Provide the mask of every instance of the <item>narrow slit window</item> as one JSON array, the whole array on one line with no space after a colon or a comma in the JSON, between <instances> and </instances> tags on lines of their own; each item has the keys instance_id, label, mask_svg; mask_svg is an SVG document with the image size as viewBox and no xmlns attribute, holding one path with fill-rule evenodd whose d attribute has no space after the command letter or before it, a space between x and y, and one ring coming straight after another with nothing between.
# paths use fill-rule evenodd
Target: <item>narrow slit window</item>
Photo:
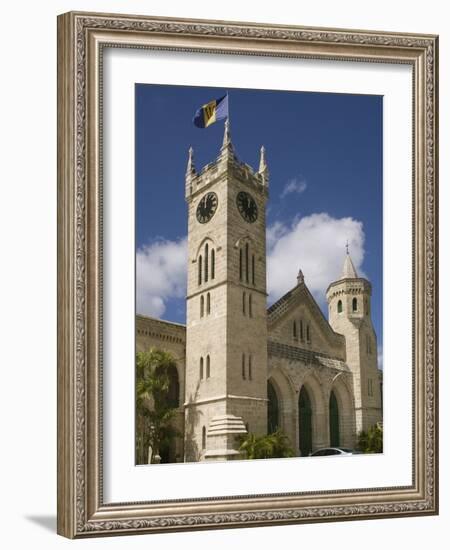
<instances>
[{"instance_id":1,"label":"narrow slit window","mask_svg":"<svg viewBox=\"0 0 450 550\"><path fill-rule=\"evenodd\" d=\"M300 320L300 338L303 342L304 338L304 331L303 322L304 321Z\"/></svg>"},{"instance_id":2,"label":"narrow slit window","mask_svg":"<svg viewBox=\"0 0 450 550\"><path fill-rule=\"evenodd\" d=\"M249 316L251 317L253 316L252 299L252 294L249 294Z\"/></svg>"},{"instance_id":3,"label":"narrow slit window","mask_svg":"<svg viewBox=\"0 0 450 550\"><path fill-rule=\"evenodd\" d=\"M206 314L209 315L211 310L211 303L210 294L208 291L207 295L206 304Z\"/></svg>"},{"instance_id":4,"label":"narrow slit window","mask_svg":"<svg viewBox=\"0 0 450 550\"><path fill-rule=\"evenodd\" d=\"M248 360L248 374L249 380L252 380L252 356L250 353Z\"/></svg>"},{"instance_id":5,"label":"narrow slit window","mask_svg":"<svg viewBox=\"0 0 450 550\"><path fill-rule=\"evenodd\" d=\"M355 296L352 301L352 311L355 312L358 310L357 298Z\"/></svg>"},{"instance_id":6,"label":"narrow slit window","mask_svg":"<svg viewBox=\"0 0 450 550\"><path fill-rule=\"evenodd\" d=\"M204 298L203 294L200 298L200 317L202 318L204 315Z\"/></svg>"},{"instance_id":7,"label":"narrow slit window","mask_svg":"<svg viewBox=\"0 0 450 550\"><path fill-rule=\"evenodd\" d=\"M215 278L215 249L212 249L211 252L211 279L214 280Z\"/></svg>"},{"instance_id":8,"label":"narrow slit window","mask_svg":"<svg viewBox=\"0 0 450 550\"><path fill-rule=\"evenodd\" d=\"M342 313L343 309L342 301L340 299L337 304L337 311L338 313Z\"/></svg>"},{"instance_id":9,"label":"narrow slit window","mask_svg":"<svg viewBox=\"0 0 450 550\"><path fill-rule=\"evenodd\" d=\"M243 298L242 302L243 314L246 315L246 292L243 292Z\"/></svg>"},{"instance_id":10,"label":"narrow slit window","mask_svg":"<svg viewBox=\"0 0 450 550\"><path fill-rule=\"evenodd\" d=\"M293 338L297 338L297 322L295 321L293 321Z\"/></svg>"},{"instance_id":11,"label":"narrow slit window","mask_svg":"<svg viewBox=\"0 0 450 550\"><path fill-rule=\"evenodd\" d=\"M309 324L307 324L306 329L306 338L307 342L310 342L310 328Z\"/></svg>"},{"instance_id":12,"label":"narrow slit window","mask_svg":"<svg viewBox=\"0 0 450 550\"><path fill-rule=\"evenodd\" d=\"M247 284L249 281L249 245L250 244L246 243L245 248L245 264L246 280Z\"/></svg>"},{"instance_id":13,"label":"narrow slit window","mask_svg":"<svg viewBox=\"0 0 450 550\"><path fill-rule=\"evenodd\" d=\"M239 278L241 282L243 278L243 252L242 248L240 248L239 253Z\"/></svg>"},{"instance_id":14,"label":"narrow slit window","mask_svg":"<svg viewBox=\"0 0 450 550\"><path fill-rule=\"evenodd\" d=\"M245 381L246 377L245 360L245 354L242 354L242 377Z\"/></svg>"},{"instance_id":15,"label":"narrow slit window","mask_svg":"<svg viewBox=\"0 0 450 550\"><path fill-rule=\"evenodd\" d=\"M255 285L255 256L253 253L252 258L252 284Z\"/></svg>"},{"instance_id":16,"label":"narrow slit window","mask_svg":"<svg viewBox=\"0 0 450 550\"><path fill-rule=\"evenodd\" d=\"M206 378L210 378L210 357L211 356L207 355L206 362Z\"/></svg>"},{"instance_id":17,"label":"narrow slit window","mask_svg":"<svg viewBox=\"0 0 450 550\"><path fill-rule=\"evenodd\" d=\"M200 379L202 380L204 376L204 360L202 356L200 359Z\"/></svg>"},{"instance_id":18,"label":"narrow slit window","mask_svg":"<svg viewBox=\"0 0 450 550\"><path fill-rule=\"evenodd\" d=\"M206 428L204 425L202 428L202 450L205 450L206 448Z\"/></svg>"},{"instance_id":19,"label":"narrow slit window","mask_svg":"<svg viewBox=\"0 0 450 550\"><path fill-rule=\"evenodd\" d=\"M205 256L204 275L204 279L206 283L208 280L208 274L209 248L208 244L205 244L205 250L204 252Z\"/></svg>"},{"instance_id":20,"label":"narrow slit window","mask_svg":"<svg viewBox=\"0 0 450 550\"><path fill-rule=\"evenodd\" d=\"M198 284L201 285L202 283L202 255L200 255L198 259Z\"/></svg>"}]
</instances>

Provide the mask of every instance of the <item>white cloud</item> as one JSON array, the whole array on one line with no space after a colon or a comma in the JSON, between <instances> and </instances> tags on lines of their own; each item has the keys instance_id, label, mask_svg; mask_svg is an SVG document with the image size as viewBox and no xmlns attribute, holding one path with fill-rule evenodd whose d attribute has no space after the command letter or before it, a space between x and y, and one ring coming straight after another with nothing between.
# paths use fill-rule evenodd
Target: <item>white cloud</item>
<instances>
[{"instance_id":1,"label":"white cloud","mask_svg":"<svg viewBox=\"0 0 450 550\"><path fill-rule=\"evenodd\" d=\"M267 250L269 251L273 248L277 241L283 237L288 231L288 227L282 223L277 221L271 225L267 227L266 232L266 240Z\"/></svg>"},{"instance_id":2,"label":"white cloud","mask_svg":"<svg viewBox=\"0 0 450 550\"><path fill-rule=\"evenodd\" d=\"M302 178L293 178L288 181L284 187L280 197L282 199L289 194L294 193L300 194L304 192L307 187L306 181Z\"/></svg>"},{"instance_id":3,"label":"white cloud","mask_svg":"<svg viewBox=\"0 0 450 550\"><path fill-rule=\"evenodd\" d=\"M171 298L183 298L186 293L187 241L186 237L175 241L160 239L139 248L136 257L136 305L137 313L158 317L164 315L167 300Z\"/></svg>"},{"instance_id":4,"label":"white cloud","mask_svg":"<svg viewBox=\"0 0 450 550\"><path fill-rule=\"evenodd\" d=\"M378 345L377 350L377 358L378 368L382 370L383 370L383 353L382 346L380 345Z\"/></svg>"},{"instance_id":5,"label":"white cloud","mask_svg":"<svg viewBox=\"0 0 450 550\"><path fill-rule=\"evenodd\" d=\"M351 257L359 275L364 276L361 267L364 257L364 235L362 222L349 218L334 218L325 212L295 219L290 225L278 221L267 227L267 263L269 303L273 302L295 286L298 270L302 268L306 284L321 306L325 305L325 292L329 284L340 276L345 254L345 244L348 239ZM137 313L160 317L164 314L168 300L174 298L184 298L186 294L187 237L174 241L159 239L139 248L136 257L136 305Z\"/></svg>"},{"instance_id":6,"label":"white cloud","mask_svg":"<svg viewBox=\"0 0 450 550\"><path fill-rule=\"evenodd\" d=\"M361 267L364 257L364 234L362 222L349 217L345 218L334 218L326 213L317 213L295 220L290 226L277 222L267 229L267 261L269 302L272 303L295 286L298 270L302 269L306 284L319 303L323 306L325 302L325 293L329 284L340 277L345 256L345 245L348 239L351 257L359 276L364 276Z\"/></svg>"}]
</instances>

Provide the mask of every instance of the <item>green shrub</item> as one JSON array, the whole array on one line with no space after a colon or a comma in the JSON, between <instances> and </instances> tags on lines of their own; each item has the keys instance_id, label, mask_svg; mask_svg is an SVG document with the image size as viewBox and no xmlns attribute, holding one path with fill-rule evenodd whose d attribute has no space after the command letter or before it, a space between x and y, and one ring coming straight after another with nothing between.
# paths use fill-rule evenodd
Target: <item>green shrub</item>
<instances>
[{"instance_id":1,"label":"green shrub","mask_svg":"<svg viewBox=\"0 0 450 550\"><path fill-rule=\"evenodd\" d=\"M361 431L358 436L358 450L364 453L383 453L383 427L381 423L376 423L378 424L372 426L366 431Z\"/></svg>"},{"instance_id":2,"label":"green shrub","mask_svg":"<svg viewBox=\"0 0 450 550\"><path fill-rule=\"evenodd\" d=\"M257 435L250 433L240 437L239 441L240 445L239 450L245 454L247 459L285 458L294 456L294 452L290 444L289 438L281 430L277 430L276 432L266 435L257 436Z\"/></svg>"}]
</instances>

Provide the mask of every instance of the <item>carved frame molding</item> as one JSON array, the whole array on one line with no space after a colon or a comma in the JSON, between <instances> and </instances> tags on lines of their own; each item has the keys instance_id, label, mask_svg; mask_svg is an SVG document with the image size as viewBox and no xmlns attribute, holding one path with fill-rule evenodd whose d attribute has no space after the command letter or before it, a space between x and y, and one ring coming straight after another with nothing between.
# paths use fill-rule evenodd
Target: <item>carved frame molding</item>
<instances>
[{"instance_id":1,"label":"carved frame molding","mask_svg":"<svg viewBox=\"0 0 450 550\"><path fill-rule=\"evenodd\" d=\"M437 260L438 242L437 190L438 40L436 36L216 21L210 21L71 12L58 17L58 533L71 538L77 537L196 529L255 526L278 524L434 514L438 512L437 370L438 366L437 330L438 316ZM155 502L104 504L102 500L102 305L102 195L101 114L102 50L106 46L232 54L398 63L410 64L413 68L413 253L413 393L414 407L413 430L413 485L406 487L231 497Z\"/></svg>"}]
</instances>

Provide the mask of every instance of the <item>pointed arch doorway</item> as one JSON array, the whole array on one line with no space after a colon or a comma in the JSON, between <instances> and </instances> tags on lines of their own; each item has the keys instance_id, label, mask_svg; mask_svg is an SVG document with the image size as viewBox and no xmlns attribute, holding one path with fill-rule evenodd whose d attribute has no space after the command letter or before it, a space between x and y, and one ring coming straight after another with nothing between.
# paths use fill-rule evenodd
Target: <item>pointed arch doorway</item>
<instances>
[{"instance_id":1,"label":"pointed arch doorway","mask_svg":"<svg viewBox=\"0 0 450 550\"><path fill-rule=\"evenodd\" d=\"M329 422L330 442L330 446L335 447L339 447L340 445L339 414L338 403L334 391L332 391L330 395L329 406Z\"/></svg>"},{"instance_id":2,"label":"pointed arch doorway","mask_svg":"<svg viewBox=\"0 0 450 550\"><path fill-rule=\"evenodd\" d=\"M273 385L269 379L267 386L268 400L268 432L269 434L273 433L278 430L279 426L279 403L277 393Z\"/></svg>"},{"instance_id":3,"label":"pointed arch doorway","mask_svg":"<svg viewBox=\"0 0 450 550\"><path fill-rule=\"evenodd\" d=\"M312 412L311 401L308 392L304 386L303 386L300 392L298 404L299 422L299 446L300 456L308 456L312 451Z\"/></svg>"}]
</instances>

